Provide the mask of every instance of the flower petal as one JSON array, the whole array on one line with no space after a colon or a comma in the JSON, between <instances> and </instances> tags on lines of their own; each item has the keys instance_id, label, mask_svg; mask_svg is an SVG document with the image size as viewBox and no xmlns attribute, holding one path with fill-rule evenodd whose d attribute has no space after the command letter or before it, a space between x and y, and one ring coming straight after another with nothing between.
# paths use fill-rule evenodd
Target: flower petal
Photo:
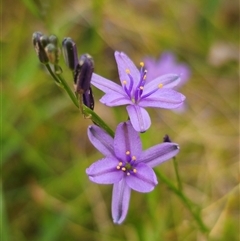
<instances>
[{"instance_id":1,"label":"flower petal","mask_svg":"<svg viewBox=\"0 0 240 241\"><path fill-rule=\"evenodd\" d=\"M175 156L176 156L179 151L179 147L178 144L174 143L163 143L154 146L142 152L141 158L136 161L139 162L143 162L149 166L152 167L158 166L160 164L170 159Z\"/></svg>"},{"instance_id":2,"label":"flower petal","mask_svg":"<svg viewBox=\"0 0 240 241\"><path fill-rule=\"evenodd\" d=\"M157 184L158 182L155 174L151 167L143 163L139 163L136 167L136 173L130 175L125 177L127 185L132 189L139 192L148 192L152 191Z\"/></svg>"},{"instance_id":3,"label":"flower petal","mask_svg":"<svg viewBox=\"0 0 240 241\"><path fill-rule=\"evenodd\" d=\"M110 157L114 157L113 142L113 138L101 128L95 125L91 125L93 126L89 126L88 131L88 136L90 141L94 146L97 150L98 150L105 156Z\"/></svg>"},{"instance_id":4,"label":"flower petal","mask_svg":"<svg viewBox=\"0 0 240 241\"><path fill-rule=\"evenodd\" d=\"M118 164L119 163L117 159L115 159L112 157L106 157L108 158L104 158L94 163L88 168L86 169L86 173L91 181L100 184L111 184L119 182L123 177L123 175L124 175L122 171L120 171L116 168Z\"/></svg>"},{"instance_id":5,"label":"flower petal","mask_svg":"<svg viewBox=\"0 0 240 241\"><path fill-rule=\"evenodd\" d=\"M132 61L125 53L121 52L115 51L115 57L117 64L119 75L121 82L124 81L128 81L129 79L129 77L127 73L126 72L127 68L129 70L132 77L133 77L134 83L134 87L138 84L140 77L140 73L136 66L135 65Z\"/></svg>"},{"instance_id":6,"label":"flower petal","mask_svg":"<svg viewBox=\"0 0 240 241\"><path fill-rule=\"evenodd\" d=\"M148 83L146 83L144 87L143 94L144 95L150 92L151 92L157 88L158 88L159 85L162 84L162 88L172 88L176 86L177 86L181 79L179 75L175 74L168 74L160 76L153 80Z\"/></svg>"},{"instance_id":7,"label":"flower petal","mask_svg":"<svg viewBox=\"0 0 240 241\"><path fill-rule=\"evenodd\" d=\"M134 156L138 159L139 158L142 151L142 146L140 138L138 133L134 130L130 121L122 123L120 123L117 128L114 139L114 149L116 157L123 161L127 159L126 154L127 151L129 151L131 157Z\"/></svg>"},{"instance_id":8,"label":"flower petal","mask_svg":"<svg viewBox=\"0 0 240 241\"><path fill-rule=\"evenodd\" d=\"M131 190L125 182L125 179L123 179L119 182L114 184L113 188L112 199L112 214L113 222L117 224L121 224L124 220L126 217L128 210L131 193Z\"/></svg>"},{"instance_id":9,"label":"flower petal","mask_svg":"<svg viewBox=\"0 0 240 241\"><path fill-rule=\"evenodd\" d=\"M139 106L144 107L155 107L159 108L172 109L177 108L182 105L184 100L185 100L185 96L176 91L175 91L171 89L159 89L158 91L154 93L149 96L144 98L139 102Z\"/></svg>"},{"instance_id":10,"label":"flower petal","mask_svg":"<svg viewBox=\"0 0 240 241\"><path fill-rule=\"evenodd\" d=\"M92 75L91 84L95 86L97 88L101 90L106 93L114 93L125 94L125 93L121 86L115 83L114 82L94 73Z\"/></svg>"},{"instance_id":11,"label":"flower petal","mask_svg":"<svg viewBox=\"0 0 240 241\"><path fill-rule=\"evenodd\" d=\"M114 94L113 92L111 93L105 94L100 100L100 102L108 106L117 106L131 104L132 102L126 94L124 95L125 94L120 94L116 92Z\"/></svg>"},{"instance_id":12,"label":"flower petal","mask_svg":"<svg viewBox=\"0 0 240 241\"><path fill-rule=\"evenodd\" d=\"M151 120L147 111L139 106L135 105L130 105L126 107L127 109L128 114L134 129L138 132L144 132L149 128L151 124Z\"/></svg>"}]
</instances>

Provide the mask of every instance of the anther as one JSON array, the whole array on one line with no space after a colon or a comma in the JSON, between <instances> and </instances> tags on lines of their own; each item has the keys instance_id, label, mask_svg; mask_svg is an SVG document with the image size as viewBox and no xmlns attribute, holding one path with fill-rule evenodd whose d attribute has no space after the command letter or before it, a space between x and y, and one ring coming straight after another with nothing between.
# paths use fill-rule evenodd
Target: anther
<instances>
[{"instance_id":1,"label":"anther","mask_svg":"<svg viewBox=\"0 0 240 241\"><path fill-rule=\"evenodd\" d=\"M127 175L130 176L130 172L127 172Z\"/></svg>"},{"instance_id":2,"label":"anther","mask_svg":"<svg viewBox=\"0 0 240 241\"><path fill-rule=\"evenodd\" d=\"M144 63L142 62L140 62L140 66L143 67L144 65Z\"/></svg>"},{"instance_id":3,"label":"anther","mask_svg":"<svg viewBox=\"0 0 240 241\"><path fill-rule=\"evenodd\" d=\"M130 151L126 151L126 155L130 155Z\"/></svg>"},{"instance_id":4,"label":"anther","mask_svg":"<svg viewBox=\"0 0 240 241\"><path fill-rule=\"evenodd\" d=\"M133 171L135 173L138 171L134 168Z\"/></svg>"},{"instance_id":5,"label":"anther","mask_svg":"<svg viewBox=\"0 0 240 241\"><path fill-rule=\"evenodd\" d=\"M130 74L130 70L128 69L125 70L127 74Z\"/></svg>"},{"instance_id":6,"label":"anther","mask_svg":"<svg viewBox=\"0 0 240 241\"><path fill-rule=\"evenodd\" d=\"M125 80L122 82L125 86L127 83L127 81Z\"/></svg>"},{"instance_id":7,"label":"anther","mask_svg":"<svg viewBox=\"0 0 240 241\"><path fill-rule=\"evenodd\" d=\"M136 160L136 156L132 156L132 160L135 161Z\"/></svg>"},{"instance_id":8,"label":"anther","mask_svg":"<svg viewBox=\"0 0 240 241\"><path fill-rule=\"evenodd\" d=\"M126 168L124 167L121 168L122 171L126 171Z\"/></svg>"},{"instance_id":9,"label":"anther","mask_svg":"<svg viewBox=\"0 0 240 241\"><path fill-rule=\"evenodd\" d=\"M121 166L124 164L121 162L120 161L118 165Z\"/></svg>"},{"instance_id":10,"label":"anther","mask_svg":"<svg viewBox=\"0 0 240 241\"><path fill-rule=\"evenodd\" d=\"M159 84L158 87L158 88L162 88L163 86L163 84Z\"/></svg>"},{"instance_id":11,"label":"anther","mask_svg":"<svg viewBox=\"0 0 240 241\"><path fill-rule=\"evenodd\" d=\"M116 168L119 170L120 168L119 164Z\"/></svg>"},{"instance_id":12,"label":"anther","mask_svg":"<svg viewBox=\"0 0 240 241\"><path fill-rule=\"evenodd\" d=\"M142 90L145 88L142 86L140 86L139 89Z\"/></svg>"}]
</instances>

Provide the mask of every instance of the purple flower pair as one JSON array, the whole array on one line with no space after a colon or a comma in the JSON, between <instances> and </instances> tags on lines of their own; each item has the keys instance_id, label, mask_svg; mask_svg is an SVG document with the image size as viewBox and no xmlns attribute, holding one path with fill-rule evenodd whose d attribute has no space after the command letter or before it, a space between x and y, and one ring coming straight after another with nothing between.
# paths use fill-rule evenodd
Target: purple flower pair
<instances>
[{"instance_id":1,"label":"purple flower pair","mask_svg":"<svg viewBox=\"0 0 240 241\"><path fill-rule=\"evenodd\" d=\"M95 125L88 127L88 136L91 143L106 157L92 164L86 171L89 178L92 181L99 184L113 184L112 203L112 214L113 222L120 225L124 220L127 214L131 193L131 189L143 193L152 191L158 182L155 174L152 168L175 156L179 150L179 146L175 143L161 143L143 151L139 134L133 127L129 120L128 122L119 123L116 131L114 139L102 129Z\"/></svg>"}]
</instances>

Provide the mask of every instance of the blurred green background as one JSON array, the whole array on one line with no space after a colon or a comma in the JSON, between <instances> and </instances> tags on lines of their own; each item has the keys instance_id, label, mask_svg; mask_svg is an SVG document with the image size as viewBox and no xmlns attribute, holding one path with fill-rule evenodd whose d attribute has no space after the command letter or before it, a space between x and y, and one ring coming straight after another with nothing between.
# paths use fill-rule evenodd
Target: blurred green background
<instances>
[{"instance_id":1,"label":"blurred green background","mask_svg":"<svg viewBox=\"0 0 240 241\"><path fill-rule=\"evenodd\" d=\"M166 241L239 240L239 167L238 145L239 79L238 74L239 14L238 1L218 0L174 0L168 1L118 0L74 0L66 1L28 0L16 1L2 1L2 57L1 61L2 85L2 171L1 208L2 222L1 229L3 241L72 241L76 240L93 241ZM107 78L118 81L117 69L113 54L115 50L124 51L137 65L147 55L158 57L165 49L175 53L179 61L186 63L190 66L192 73L190 81L180 89L187 98L187 111L183 114L178 114L168 110L149 110L153 126L141 136L145 149L160 142L165 134L169 134L172 140L180 144L181 150L178 156L179 170L185 193L190 199L201 207L203 220L210 230L209 237L201 233L191 214L178 197L167 188L165 184L160 182L153 192L146 194L133 192L127 218L121 226L113 224L111 218L111 186L91 183L85 173L85 169L93 162L102 157L87 139L86 128L92 122L83 118L64 91L57 87L51 77L37 59L31 40L34 31L40 31L47 35L56 34L60 41L67 36L72 37L77 44L79 53L88 53L93 56L95 63L95 72ZM104 106L97 100L104 94L94 88L96 106L95 110L114 130L119 122L126 119L125 106L112 109ZM176 184L176 179L172 161L168 161L156 169ZM71 74L61 59L65 78L72 87Z\"/></svg>"}]
</instances>

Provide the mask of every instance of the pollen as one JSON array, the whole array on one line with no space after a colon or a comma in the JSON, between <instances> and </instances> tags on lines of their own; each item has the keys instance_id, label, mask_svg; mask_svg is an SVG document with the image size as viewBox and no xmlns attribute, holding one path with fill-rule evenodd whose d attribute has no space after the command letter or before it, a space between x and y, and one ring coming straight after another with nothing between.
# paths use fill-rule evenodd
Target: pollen
<instances>
[{"instance_id":1,"label":"pollen","mask_svg":"<svg viewBox=\"0 0 240 241\"><path fill-rule=\"evenodd\" d=\"M127 74L130 74L130 70L128 69L125 70Z\"/></svg>"},{"instance_id":2,"label":"pollen","mask_svg":"<svg viewBox=\"0 0 240 241\"><path fill-rule=\"evenodd\" d=\"M130 155L130 151L126 151L126 155Z\"/></svg>"},{"instance_id":3,"label":"pollen","mask_svg":"<svg viewBox=\"0 0 240 241\"><path fill-rule=\"evenodd\" d=\"M137 171L134 167L133 172L136 173L137 173Z\"/></svg>"},{"instance_id":4,"label":"pollen","mask_svg":"<svg viewBox=\"0 0 240 241\"><path fill-rule=\"evenodd\" d=\"M125 84L126 86L127 82L125 79L122 83L123 83L124 86Z\"/></svg>"},{"instance_id":5,"label":"pollen","mask_svg":"<svg viewBox=\"0 0 240 241\"><path fill-rule=\"evenodd\" d=\"M162 88L163 86L163 84L159 84L158 87L158 88Z\"/></svg>"},{"instance_id":6,"label":"pollen","mask_svg":"<svg viewBox=\"0 0 240 241\"><path fill-rule=\"evenodd\" d=\"M145 88L142 86L140 86L139 89L142 90Z\"/></svg>"},{"instance_id":7,"label":"pollen","mask_svg":"<svg viewBox=\"0 0 240 241\"><path fill-rule=\"evenodd\" d=\"M130 176L130 172L127 172L127 176Z\"/></svg>"},{"instance_id":8,"label":"pollen","mask_svg":"<svg viewBox=\"0 0 240 241\"><path fill-rule=\"evenodd\" d=\"M119 164L116 168L119 170L120 168Z\"/></svg>"},{"instance_id":9,"label":"pollen","mask_svg":"<svg viewBox=\"0 0 240 241\"><path fill-rule=\"evenodd\" d=\"M118 165L121 166L124 164L121 162L120 161Z\"/></svg>"},{"instance_id":10,"label":"pollen","mask_svg":"<svg viewBox=\"0 0 240 241\"><path fill-rule=\"evenodd\" d=\"M132 160L135 161L136 160L136 156L132 156Z\"/></svg>"},{"instance_id":11,"label":"pollen","mask_svg":"<svg viewBox=\"0 0 240 241\"><path fill-rule=\"evenodd\" d=\"M140 62L140 66L143 67L144 66L144 62Z\"/></svg>"},{"instance_id":12,"label":"pollen","mask_svg":"<svg viewBox=\"0 0 240 241\"><path fill-rule=\"evenodd\" d=\"M124 167L121 168L122 171L126 171L126 168Z\"/></svg>"}]
</instances>

